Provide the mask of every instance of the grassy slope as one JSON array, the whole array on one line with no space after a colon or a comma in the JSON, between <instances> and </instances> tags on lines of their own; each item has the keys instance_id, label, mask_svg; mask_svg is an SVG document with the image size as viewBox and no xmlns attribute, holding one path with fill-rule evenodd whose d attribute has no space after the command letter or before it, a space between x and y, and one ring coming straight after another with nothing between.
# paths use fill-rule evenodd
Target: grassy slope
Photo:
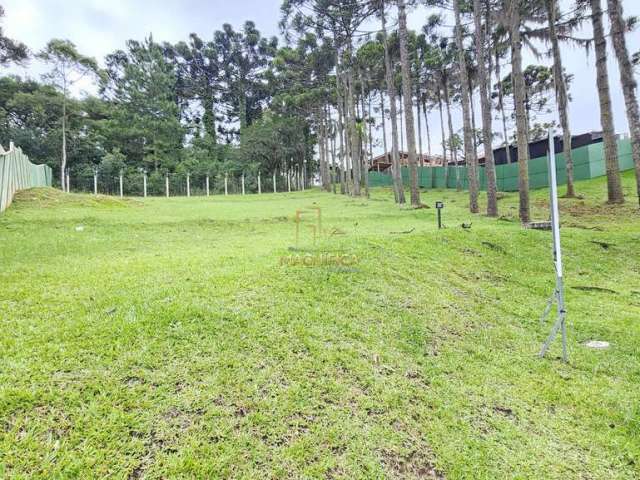
<instances>
[{"instance_id":1,"label":"grassy slope","mask_svg":"<svg viewBox=\"0 0 640 480\"><path fill-rule=\"evenodd\" d=\"M640 232L636 198L619 210L603 206L603 180L578 184L586 200L562 200L571 364L558 362L558 343L547 361L534 356L550 327L537 322L553 286L549 232L523 231L512 218L517 214L515 194L501 200L502 220L474 217L471 231L458 226L469 218L465 193L427 192L426 203L445 198L447 230L435 230L435 210L397 210L388 190L376 190L369 202L314 192L256 196L133 201L57 195L50 191L23 192L0 223L0 477L238 478L637 478L640 473ZM305 235L303 251L340 251L358 254L359 264L353 268L280 266L278 260L294 242L293 212L316 205L323 207L325 231L342 231L314 247ZM580 344L590 338L611 341L608 351L590 351ZM545 191L534 194L536 218L544 218ZM630 194L634 179L627 173L624 184ZM582 290L578 287L600 287L609 291ZM592 241L611 243L607 250Z\"/></svg>"}]
</instances>

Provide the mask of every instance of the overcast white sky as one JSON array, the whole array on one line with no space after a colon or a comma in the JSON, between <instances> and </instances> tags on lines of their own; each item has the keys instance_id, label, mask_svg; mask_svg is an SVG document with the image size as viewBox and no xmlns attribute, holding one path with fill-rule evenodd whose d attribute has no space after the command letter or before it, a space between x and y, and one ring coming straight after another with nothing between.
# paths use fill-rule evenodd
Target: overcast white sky
<instances>
[{"instance_id":1,"label":"overcast white sky","mask_svg":"<svg viewBox=\"0 0 640 480\"><path fill-rule=\"evenodd\" d=\"M202 38L209 38L224 22L240 27L245 20L253 20L264 35L277 35L281 0L108 0L0 0L6 11L3 27L8 35L25 43L35 52L42 48L50 38L65 38L75 42L81 52L102 61L106 54L123 47L127 39L142 39L151 32L156 40L174 42L187 39L190 32L197 32ZM564 60L567 70L576 76L571 88L572 97L571 112L574 134L600 129L593 54L588 57L584 51L570 47L563 47ZM615 56L610 54L610 72L616 127L619 132L628 131ZM33 60L26 68L10 69L15 73L36 78L42 73L42 66ZM417 29L425 23L426 11L419 9L410 14L410 27ZM626 15L640 15L640 0L623 0ZM640 50L640 30L628 35L629 48L633 52ZM439 138L438 122L435 112L432 120L435 138ZM586 28L581 36L587 37L592 33ZM530 63L549 63L529 58Z\"/></svg>"}]
</instances>

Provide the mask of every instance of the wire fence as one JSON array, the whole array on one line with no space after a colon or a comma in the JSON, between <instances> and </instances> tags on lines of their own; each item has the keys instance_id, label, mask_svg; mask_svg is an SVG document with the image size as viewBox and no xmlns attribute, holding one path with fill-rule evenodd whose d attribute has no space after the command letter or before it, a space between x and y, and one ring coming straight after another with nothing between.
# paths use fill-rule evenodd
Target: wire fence
<instances>
[{"instance_id":1,"label":"wire fence","mask_svg":"<svg viewBox=\"0 0 640 480\"><path fill-rule=\"evenodd\" d=\"M66 181L69 191L84 193L118 196L139 197L156 196L160 197L193 196L203 196L221 194L229 195L284 192L302 190L308 187L308 181L296 172L265 175L254 172L242 174L232 173L214 175L181 173L141 172L124 171L118 175L111 172L90 171L86 170L76 172L67 171Z\"/></svg>"},{"instance_id":2,"label":"wire fence","mask_svg":"<svg viewBox=\"0 0 640 480\"><path fill-rule=\"evenodd\" d=\"M10 143L9 151L5 151L0 145L0 212L3 212L11 203L16 192L20 190L36 187L40 187L51 186L52 180L52 172L51 168L45 165L36 165L30 162L28 157L23 153L21 149Z\"/></svg>"}]
</instances>

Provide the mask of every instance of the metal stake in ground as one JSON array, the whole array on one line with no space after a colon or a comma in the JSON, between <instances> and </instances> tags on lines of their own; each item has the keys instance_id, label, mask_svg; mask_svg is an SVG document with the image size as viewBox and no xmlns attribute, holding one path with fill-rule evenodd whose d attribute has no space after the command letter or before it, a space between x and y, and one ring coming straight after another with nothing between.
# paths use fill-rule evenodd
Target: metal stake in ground
<instances>
[{"instance_id":1,"label":"metal stake in ground","mask_svg":"<svg viewBox=\"0 0 640 480\"><path fill-rule=\"evenodd\" d=\"M442 229L442 223L441 212L444 207L444 206L443 202L439 201L437 201L435 205L437 211L438 229Z\"/></svg>"},{"instance_id":2,"label":"metal stake in ground","mask_svg":"<svg viewBox=\"0 0 640 480\"><path fill-rule=\"evenodd\" d=\"M561 331L563 359L566 363L568 361L567 348L566 317L566 312L564 302L563 272L560 233L560 230L556 170L555 147L553 129L549 128L549 156L550 192L551 218L553 241L553 257L556 274L556 285L555 290L549 301L542 317L541 322L546 318L550 311L554 302L557 304L557 319L551 331L540 352L540 358L544 357L553 341L559 332Z\"/></svg>"}]
</instances>

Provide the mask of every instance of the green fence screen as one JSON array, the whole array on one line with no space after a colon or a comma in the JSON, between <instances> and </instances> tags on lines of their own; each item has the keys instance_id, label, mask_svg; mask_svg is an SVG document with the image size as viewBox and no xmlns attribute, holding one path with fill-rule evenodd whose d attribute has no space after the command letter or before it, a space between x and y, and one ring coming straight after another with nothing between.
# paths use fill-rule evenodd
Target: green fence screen
<instances>
[{"instance_id":1,"label":"green fence screen","mask_svg":"<svg viewBox=\"0 0 640 480\"><path fill-rule=\"evenodd\" d=\"M11 203L15 192L19 190L35 187L51 186L52 180L52 172L51 168L45 165L36 165L30 162L28 158L20 149L15 147L11 143L9 151L5 151L0 145L0 212L4 211Z\"/></svg>"},{"instance_id":2,"label":"green fence screen","mask_svg":"<svg viewBox=\"0 0 640 480\"><path fill-rule=\"evenodd\" d=\"M598 177L606 174L603 150L603 142L573 149L574 176L575 180L584 180ZM462 188L466 189L468 185L467 170L466 166L459 167L418 167L418 171L420 188L456 188L458 179ZM549 183L548 160L546 156L529 160L529 174L530 188L534 189L548 187ZM511 192L518 190L518 163L496 166L497 187L499 191ZM624 139L618 141L619 163L621 171L634 168L630 140ZM392 178L390 173L369 172L369 186L392 186ZM566 166L563 154L559 152L556 156L558 184L566 184ZM485 170L483 166L479 170L480 188L486 191L486 179ZM402 167L403 180L407 185L409 181L408 168ZM448 170L447 180L445 185L445 168Z\"/></svg>"}]
</instances>

